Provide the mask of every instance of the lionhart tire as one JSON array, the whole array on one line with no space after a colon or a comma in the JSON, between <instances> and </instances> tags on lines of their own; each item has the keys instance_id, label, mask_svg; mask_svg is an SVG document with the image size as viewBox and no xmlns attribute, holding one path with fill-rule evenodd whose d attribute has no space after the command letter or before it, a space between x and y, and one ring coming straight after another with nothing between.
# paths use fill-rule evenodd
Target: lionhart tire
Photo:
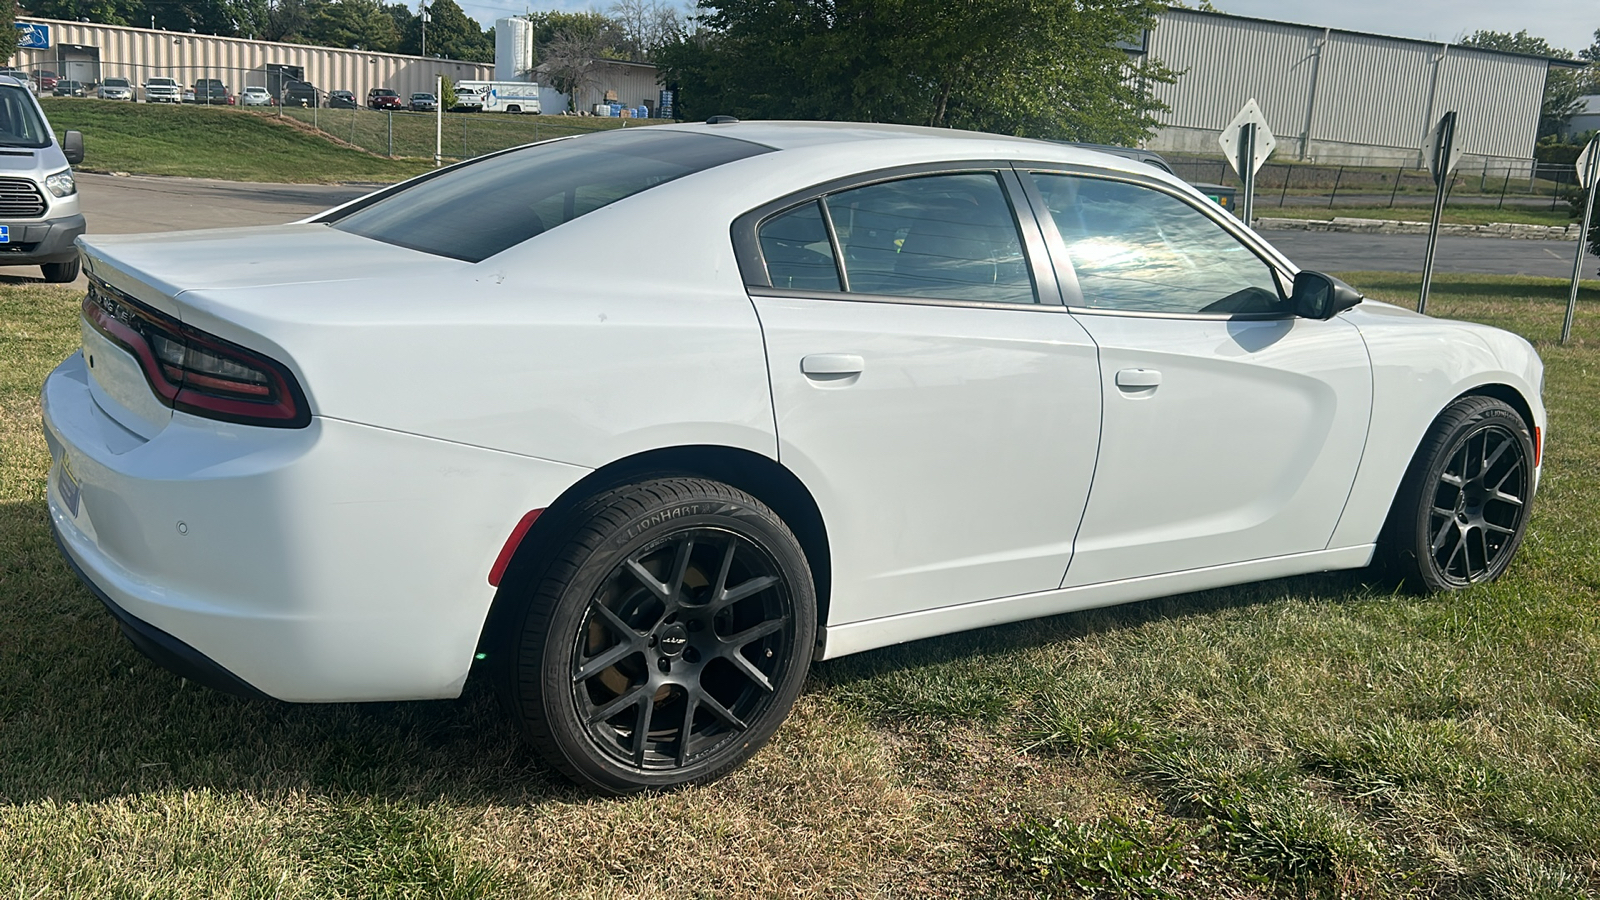
<instances>
[{"instance_id":1,"label":"lionhart tire","mask_svg":"<svg viewBox=\"0 0 1600 900\"><path fill-rule=\"evenodd\" d=\"M787 714L804 682L816 629L816 600L804 552L782 519L753 497L718 482L674 477L631 485L598 495L578 510L568 538L532 595L509 675L510 697L526 738L551 764L570 777L608 792L621 793L712 780L740 764L764 745Z\"/></svg>"},{"instance_id":2,"label":"lionhart tire","mask_svg":"<svg viewBox=\"0 0 1600 900\"><path fill-rule=\"evenodd\" d=\"M1497 579L1508 566L1525 534L1535 484L1533 440L1522 417L1502 400L1473 395L1456 401L1437 418L1420 446L1396 502L1387 549L1392 566L1403 581L1429 591L1449 591Z\"/></svg>"}]
</instances>

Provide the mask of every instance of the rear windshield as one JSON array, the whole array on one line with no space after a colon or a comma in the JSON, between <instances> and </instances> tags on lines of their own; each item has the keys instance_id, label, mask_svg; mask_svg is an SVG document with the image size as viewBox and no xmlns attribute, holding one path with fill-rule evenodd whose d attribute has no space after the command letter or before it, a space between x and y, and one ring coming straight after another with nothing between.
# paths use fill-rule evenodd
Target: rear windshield
<instances>
[{"instance_id":1,"label":"rear windshield","mask_svg":"<svg viewBox=\"0 0 1600 900\"><path fill-rule=\"evenodd\" d=\"M35 107L27 90L16 84L0 84L0 146L39 148L49 146L51 137Z\"/></svg>"},{"instance_id":2,"label":"rear windshield","mask_svg":"<svg viewBox=\"0 0 1600 900\"><path fill-rule=\"evenodd\" d=\"M646 128L638 128L546 142L487 157L418 181L408 187L338 216L331 223L340 230L436 255L477 262L568 221L655 186L723 164L770 151L768 147L733 138Z\"/></svg>"}]
</instances>

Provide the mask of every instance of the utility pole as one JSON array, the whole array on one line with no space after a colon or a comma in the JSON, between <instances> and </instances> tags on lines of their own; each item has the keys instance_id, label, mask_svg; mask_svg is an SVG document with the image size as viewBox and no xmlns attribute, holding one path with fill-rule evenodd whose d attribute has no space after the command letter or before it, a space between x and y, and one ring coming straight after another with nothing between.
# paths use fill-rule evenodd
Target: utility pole
<instances>
[{"instance_id":1,"label":"utility pole","mask_svg":"<svg viewBox=\"0 0 1600 900\"><path fill-rule=\"evenodd\" d=\"M421 56L427 57L426 46L426 27L429 21L430 17L429 11L425 0L419 3L420 10L421 26Z\"/></svg>"}]
</instances>

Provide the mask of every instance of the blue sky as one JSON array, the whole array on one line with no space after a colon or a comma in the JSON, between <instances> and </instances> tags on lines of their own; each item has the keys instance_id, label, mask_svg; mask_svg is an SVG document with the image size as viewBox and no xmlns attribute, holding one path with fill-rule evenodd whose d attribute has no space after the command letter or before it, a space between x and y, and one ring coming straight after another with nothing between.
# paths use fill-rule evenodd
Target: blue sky
<instances>
[{"instance_id":1,"label":"blue sky","mask_svg":"<svg viewBox=\"0 0 1600 900\"><path fill-rule=\"evenodd\" d=\"M1480 29L1514 32L1525 29L1557 46L1576 51L1589 45L1600 22L1600 0L1368 0L1213 0L1214 7L1228 13L1406 37L1450 41ZM534 9L604 9L610 1L566 0L534 2L511 0L458 0L466 11L487 29L496 19Z\"/></svg>"}]
</instances>

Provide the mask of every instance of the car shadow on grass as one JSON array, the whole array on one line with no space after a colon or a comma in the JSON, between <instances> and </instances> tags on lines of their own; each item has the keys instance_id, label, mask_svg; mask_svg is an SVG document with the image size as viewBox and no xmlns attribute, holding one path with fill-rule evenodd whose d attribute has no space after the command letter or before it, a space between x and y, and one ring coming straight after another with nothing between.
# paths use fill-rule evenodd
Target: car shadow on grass
<instances>
[{"instance_id":1,"label":"car shadow on grass","mask_svg":"<svg viewBox=\"0 0 1600 900\"><path fill-rule=\"evenodd\" d=\"M186 682L146 659L121 636L112 618L58 557L42 500L0 503L0 804L91 802L113 796L176 790L244 791L259 796L294 794L422 802L446 798L459 802L522 805L589 797L539 761L500 710L489 670L475 671L461 697L453 700L335 704L298 704L237 698ZM1273 602L1286 596L1338 596L1362 593L1360 572L1288 579L1051 617L905 644L817 665L809 691L850 695L855 684L953 660L981 667L994 657L1163 619L1203 615Z\"/></svg>"}]
</instances>

